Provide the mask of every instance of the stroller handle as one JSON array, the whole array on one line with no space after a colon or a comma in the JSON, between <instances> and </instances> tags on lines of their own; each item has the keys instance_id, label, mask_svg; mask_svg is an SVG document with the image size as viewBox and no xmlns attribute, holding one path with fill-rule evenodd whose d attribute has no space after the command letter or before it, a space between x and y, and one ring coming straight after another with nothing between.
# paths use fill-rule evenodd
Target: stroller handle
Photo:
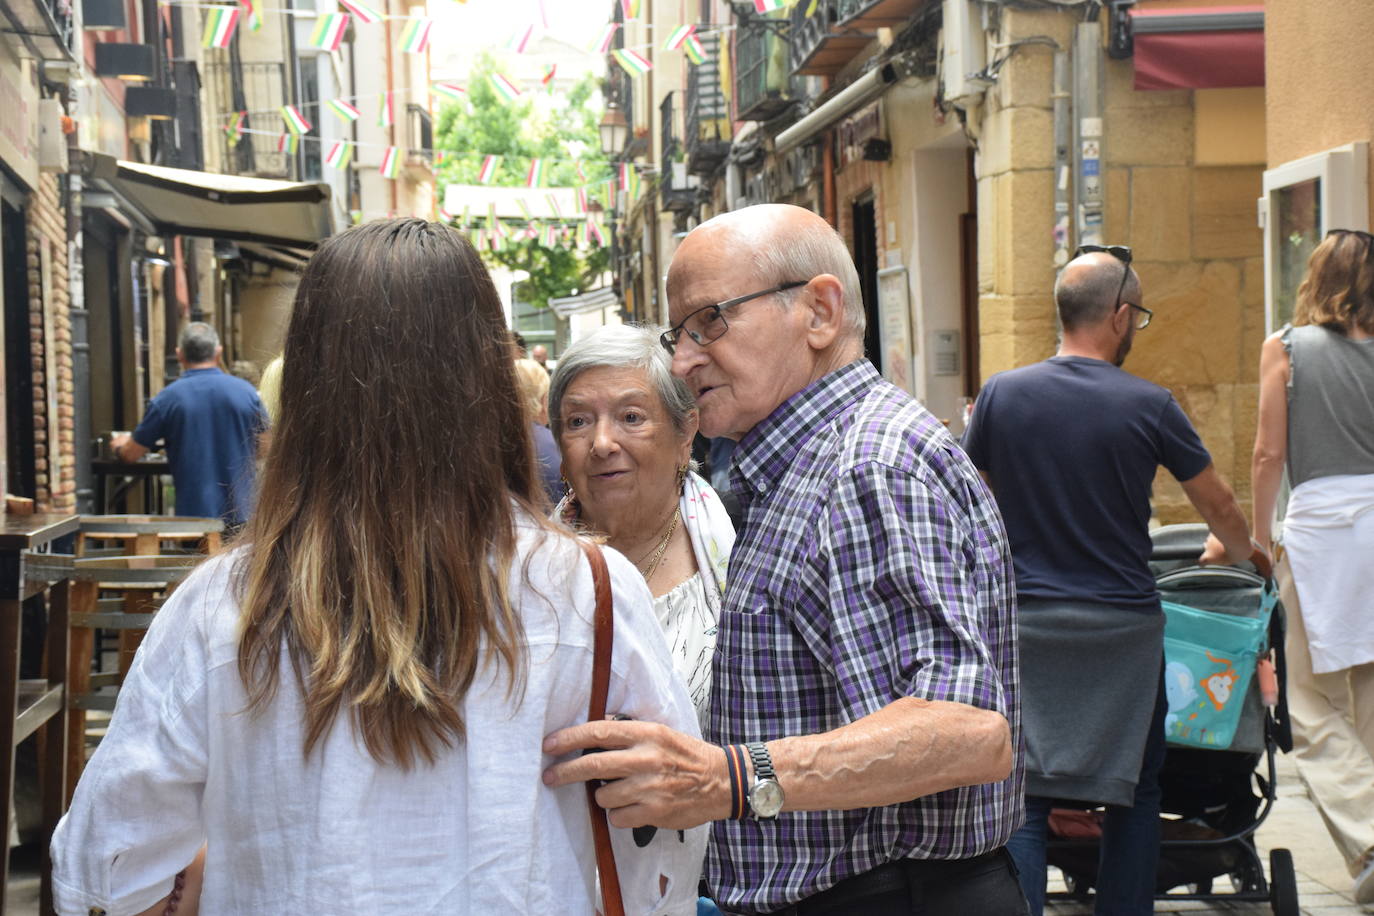
<instances>
[{"instance_id":1,"label":"stroller handle","mask_svg":"<svg viewBox=\"0 0 1374 916\"><path fill-rule=\"evenodd\" d=\"M1184 546L1180 547L1157 547L1152 550L1150 559L1154 561L1183 560L1196 560L1200 554L1200 549L1194 546ZM1254 566L1258 574L1267 581L1273 579L1273 572L1272 561L1267 553L1256 547L1249 558L1249 562Z\"/></svg>"}]
</instances>

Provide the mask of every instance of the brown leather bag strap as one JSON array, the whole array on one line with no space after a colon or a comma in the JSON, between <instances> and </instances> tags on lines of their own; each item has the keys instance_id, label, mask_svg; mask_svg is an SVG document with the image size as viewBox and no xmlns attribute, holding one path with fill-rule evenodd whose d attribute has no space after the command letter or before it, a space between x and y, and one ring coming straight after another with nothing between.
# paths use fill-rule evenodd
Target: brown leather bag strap
<instances>
[{"instance_id":1,"label":"brown leather bag strap","mask_svg":"<svg viewBox=\"0 0 1374 916\"><path fill-rule=\"evenodd\" d=\"M605 719L614 639L614 619L610 579L604 556L597 545L586 539L578 540L592 568L596 603L594 619L594 640L592 685L587 721ZM623 902L606 812L595 800L596 783L590 781L586 784L591 824L603 901L603 916L624 916Z\"/></svg>"}]
</instances>

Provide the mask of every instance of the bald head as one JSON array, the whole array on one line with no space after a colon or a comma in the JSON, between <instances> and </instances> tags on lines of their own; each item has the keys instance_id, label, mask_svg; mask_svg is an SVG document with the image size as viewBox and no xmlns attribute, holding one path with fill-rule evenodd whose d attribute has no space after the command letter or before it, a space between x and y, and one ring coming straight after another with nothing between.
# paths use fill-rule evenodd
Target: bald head
<instances>
[{"instance_id":1,"label":"bald head","mask_svg":"<svg viewBox=\"0 0 1374 916\"><path fill-rule=\"evenodd\" d=\"M1060 273L1055 284L1054 294L1060 320L1065 331L1073 331L1095 325L1111 317L1117 301L1117 292L1121 287L1123 271L1129 271L1129 276L1121 293L1121 301L1141 305L1141 289L1138 277L1130 267L1107 252L1093 252L1081 256L1069 262Z\"/></svg>"},{"instance_id":2,"label":"bald head","mask_svg":"<svg viewBox=\"0 0 1374 916\"><path fill-rule=\"evenodd\" d=\"M863 338L865 315L858 273L845 243L822 217L804 208L783 204L761 204L721 214L703 223L690 232L679 247L668 273L668 292L670 300L683 292L684 272L680 265L691 261L699 265L711 263L738 265L742 258L748 258L760 288L796 281L808 281L824 273L836 277L843 289L846 333L852 337Z\"/></svg>"}]
</instances>

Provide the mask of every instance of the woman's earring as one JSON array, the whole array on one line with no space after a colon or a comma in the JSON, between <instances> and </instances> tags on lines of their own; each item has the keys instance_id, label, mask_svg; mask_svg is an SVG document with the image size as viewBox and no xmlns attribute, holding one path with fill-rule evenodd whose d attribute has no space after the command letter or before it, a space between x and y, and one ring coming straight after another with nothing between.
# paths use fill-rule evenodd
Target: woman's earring
<instances>
[{"instance_id":1,"label":"woman's earring","mask_svg":"<svg viewBox=\"0 0 1374 916\"><path fill-rule=\"evenodd\" d=\"M684 492L685 484L689 470L689 466L686 463L678 468L677 477L677 487L680 493Z\"/></svg>"},{"instance_id":2,"label":"woman's earring","mask_svg":"<svg viewBox=\"0 0 1374 916\"><path fill-rule=\"evenodd\" d=\"M561 475L560 479L565 489L566 497L571 505L577 505L577 497L572 485L565 475Z\"/></svg>"}]
</instances>

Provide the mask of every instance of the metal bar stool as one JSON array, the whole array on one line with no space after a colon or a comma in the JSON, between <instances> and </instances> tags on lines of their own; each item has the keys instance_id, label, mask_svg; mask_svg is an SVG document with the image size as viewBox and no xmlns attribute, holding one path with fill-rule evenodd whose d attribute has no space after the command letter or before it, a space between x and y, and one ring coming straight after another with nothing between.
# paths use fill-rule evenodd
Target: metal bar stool
<instances>
[{"instance_id":1,"label":"metal bar stool","mask_svg":"<svg viewBox=\"0 0 1374 916\"><path fill-rule=\"evenodd\" d=\"M64 790L66 687L63 674L67 656L68 568L48 554L53 542L76 531L76 515L0 515L0 795L0 835L7 844L12 823L15 749L28 735L37 735L42 822L42 843L45 851L66 804ZM43 679L32 682L19 680L23 637L22 608L25 601L44 595L46 626ZM5 910L9 855L0 856L0 913ZM43 912L51 912L50 869L45 867L41 890Z\"/></svg>"}]
</instances>

